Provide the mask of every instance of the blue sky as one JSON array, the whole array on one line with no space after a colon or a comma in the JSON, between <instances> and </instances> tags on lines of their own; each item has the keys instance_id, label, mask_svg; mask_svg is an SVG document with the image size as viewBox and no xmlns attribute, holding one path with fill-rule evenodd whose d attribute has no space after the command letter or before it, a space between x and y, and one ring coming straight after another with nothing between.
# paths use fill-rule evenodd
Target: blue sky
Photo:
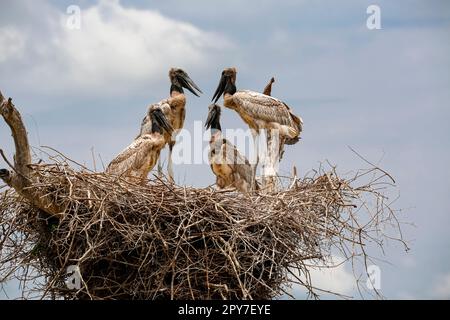
<instances>
[{"instance_id":1,"label":"blue sky","mask_svg":"<svg viewBox=\"0 0 450 320\"><path fill-rule=\"evenodd\" d=\"M174 65L185 68L205 93L201 98L188 95L186 128L192 131L194 120L205 120L209 102L224 67L238 67L238 88L261 90L271 76L277 77L272 94L285 101L303 117L305 124L302 143L287 149L281 169L286 173L295 164L303 174L329 159L343 173L363 167L363 163L346 146L351 146L373 162L380 161L381 166L396 177L400 197L395 206L404 209L405 219L416 226L405 225L404 231L412 250L406 254L398 244L388 244L385 257L391 264L381 264L383 294L389 298L450 298L450 212L448 196L450 189L449 151L450 81L450 2L431 0L366 1L362 0L329 1L218 1L45 1L3 0L0 15L0 91L14 99L24 116L33 146L49 145L92 167L91 147L107 162L134 138L147 104L168 96L167 70ZM198 186L211 185L215 180L207 165L175 165L177 182ZM348 284L348 268L342 267L333 275L317 275L318 282L331 285L349 294L355 294ZM67 6L79 5L82 11L82 26L80 30L68 30L65 26ZM381 8L382 30L368 30L366 8L374 3ZM11 158L13 149L8 129L3 123L0 127L0 145ZM223 128L242 128L240 119L228 110L223 117ZM7 285L7 292L14 297L17 284Z\"/></svg>"}]
</instances>

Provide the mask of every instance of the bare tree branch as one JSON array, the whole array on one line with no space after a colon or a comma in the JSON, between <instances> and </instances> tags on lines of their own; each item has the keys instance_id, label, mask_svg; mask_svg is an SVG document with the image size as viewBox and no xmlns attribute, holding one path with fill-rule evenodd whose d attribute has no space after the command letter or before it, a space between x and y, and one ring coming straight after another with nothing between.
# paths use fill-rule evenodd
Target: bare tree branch
<instances>
[{"instance_id":1,"label":"bare tree branch","mask_svg":"<svg viewBox=\"0 0 450 320\"><path fill-rule=\"evenodd\" d=\"M5 169L0 169L0 177L7 185L16 190L19 194L27 199L36 206L42 210L52 215L61 215L64 210L55 204L43 194L37 188L33 187L33 175L30 166L32 163L30 149L25 125L19 112L14 105L11 98L5 99L0 90L0 114L8 125L11 131L15 146L15 151L13 171Z\"/></svg>"}]
</instances>

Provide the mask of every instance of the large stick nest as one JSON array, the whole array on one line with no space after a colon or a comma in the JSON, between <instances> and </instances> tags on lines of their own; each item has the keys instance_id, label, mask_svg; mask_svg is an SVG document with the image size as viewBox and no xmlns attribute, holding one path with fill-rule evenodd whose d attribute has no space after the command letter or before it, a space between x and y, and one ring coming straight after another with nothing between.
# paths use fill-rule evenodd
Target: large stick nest
<instances>
[{"instance_id":1,"label":"large stick nest","mask_svg":"<svg viewBox=\"0 0 450 320\"><path fill-rule=\"evenodd\" d=\"M32 187L66 209L62 217L50 216L34 207L12 189L6 188L0 194L0 282L15 277L21 280L24 293L31 287L38 288L39 296L50 298L110 299L269 299L282 294L290 283L298 282L314 295L316 290L309 277L309 261L326 260L335 249L347 257L366 257L365 245L370 242L382 243L385 225L398 225L394 213L389 207L382 190L390 185L387 174L377 168L357 172L351 179L340 179L332 167L328 173L321 169L302 179L291 179L283 191L267 194L244 195L234 192L178 186L156 178L144 186L130 184L119 178L102 173L94 173L84 169L74 170L64 160L50 164L32 165L35 181ZM82 278L80 290L69 290L65 282L69 265L78 265Z\"/></svg>"}]
</instances>

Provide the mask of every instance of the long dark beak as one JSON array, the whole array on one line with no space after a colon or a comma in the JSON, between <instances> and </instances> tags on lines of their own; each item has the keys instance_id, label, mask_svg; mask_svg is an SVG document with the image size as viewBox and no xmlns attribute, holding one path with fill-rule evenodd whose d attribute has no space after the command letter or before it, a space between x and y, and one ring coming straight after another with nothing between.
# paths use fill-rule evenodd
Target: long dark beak
<instances>
[{"instance_id":1,"label":"long dark beak","mask_svg":"<svg viewBox=\"0 0 450 320\"><path fill-rule=\"evenodd\" d=\"M218 86L211 101L214 101L214 103L218 103L217 102L220 98L224 92L225 90L227 80L225 75L222 75Z\"/></svg>"},{"instance_id":2,"label":"long dark beak","mask_svg":"<svg viewBox=\"0 0 450 320\"><path fill-rule=\"evenodd\" d=\"M206 118L205 128L208 129L212 126L213 122L214 122L220 118L221 110L220 106L216 104L213 105L209 107L209 111L207 119Z\"/></svg>"},{"instance_id":3,"label":"long dark beak","mask_svg":"<svg viewBox=\"0 0 450 320\"><path fill-rule=\"evenodd\" d=\"M178 81L180 82L181 86L185 88L198 97L199 97L199 95L196 91L200 92L198 93L203 93L200 89L188 75L187 74L178 77Z\"/></svg>"},{"instance_id":4,"label":"long dark beak","mask_svg":"<svg viewBox=\"0 0 450 320\"><path fill-rule=\"evenodd\" d=\"M168 122L167 118L162 111L163 110L157 109L152 112L152 115L160 127L170 134L173 132L173 128L169 122Z\"/></svg>"}]
</instances>

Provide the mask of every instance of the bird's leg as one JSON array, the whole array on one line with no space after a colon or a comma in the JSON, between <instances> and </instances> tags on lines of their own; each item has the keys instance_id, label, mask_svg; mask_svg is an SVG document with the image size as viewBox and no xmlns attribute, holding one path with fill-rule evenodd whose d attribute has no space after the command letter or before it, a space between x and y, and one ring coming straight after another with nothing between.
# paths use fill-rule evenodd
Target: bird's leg
<instances>
[{"instance_id":1,"label":"bird's leg","mask_svg":"<svg viewBox=\"0 0 450 320\"><path fill-rule=\"evenodd\" d=\"M264 157L262 175L262 184L263 190L268 191L270 191L270 183L269 178L270 174L269 171L271 158L270 153L271 137L270 132L269 130L265 130L265 140L266 144L264 152Z\"/></svg>"},{"instance_id":2,"label":"bird's leg","mask_svg":"<svg viewBox=\"0 0 450 320\"><path fill-rule=\"evenodd\" d=\"M283 141L279 130L277 130L274 134L272 150L271 152L273 153L272 162L273 170L274 174L273 179L273 183L274 191L276 191L278 183L278 177L279 167L280 163L283 150Z\"/></svg>"},{"instance_id":3,"label":"bird's leg","mask_svg":"<svg viewBox=\"0 0 450 320\"><path fill-rule=\"evenodd\" d=\"M254 154L256 154L256 160L255 164L253 164L252 180L251 189L252 191L256 190L256 179L257 167L259 163L259 157L258 138L258 134L257 130L253 129L251 129L251 131L253 138L254 150Z\"/></svg>"},{"instance_id":4,"label":"bird's leg","mask_svg":"<svg viewBox=\"0 0 450 320\"><path fill-rule=\"evenodd\" d=\"M279 165L284 147L284 138L280 135L280 131L276 129L272 129L271 132L271 144L270 148L271 158L271 164L275 178L276 177L278 176Z\"/></svg>"},{"instance_id":5,"label":"bird's leg","mask_svg":"<svg viewBox=\"0 0 450 320\"><path fill-rule=\"evenodd\" d=\"M169 179L170 182L174 183L173 165L172 164L172 154L173 148L175 143L174 142L170 142L169 144L169 148L168 163L167 167Z\"/></svg>"},{"instance_id":6,"label":"bird's leg","mask_svg":"<svg viewBox=\"0 0 450 320\"><path fill-rule=\"evenodd\" d=\"M265 158L266 159L265 163L264 178L264 187L267 191L272 192L275 190L277 173L277 163L279 151L278 148L278 143L279 139L278 132L272 129L267 129L267 154Z\"/></svg>"},{"instance_id":7,"label":"bird's leg","mask_svg":"<svg viewBox=\"0 0 450 320\"><path fill-rule=\"evenodd\" d=\"M163 174L162 166L161 157L159 157L158 160L157 168L158 176L159 177L161 178Z\"/></svg>"}]
</instances>

